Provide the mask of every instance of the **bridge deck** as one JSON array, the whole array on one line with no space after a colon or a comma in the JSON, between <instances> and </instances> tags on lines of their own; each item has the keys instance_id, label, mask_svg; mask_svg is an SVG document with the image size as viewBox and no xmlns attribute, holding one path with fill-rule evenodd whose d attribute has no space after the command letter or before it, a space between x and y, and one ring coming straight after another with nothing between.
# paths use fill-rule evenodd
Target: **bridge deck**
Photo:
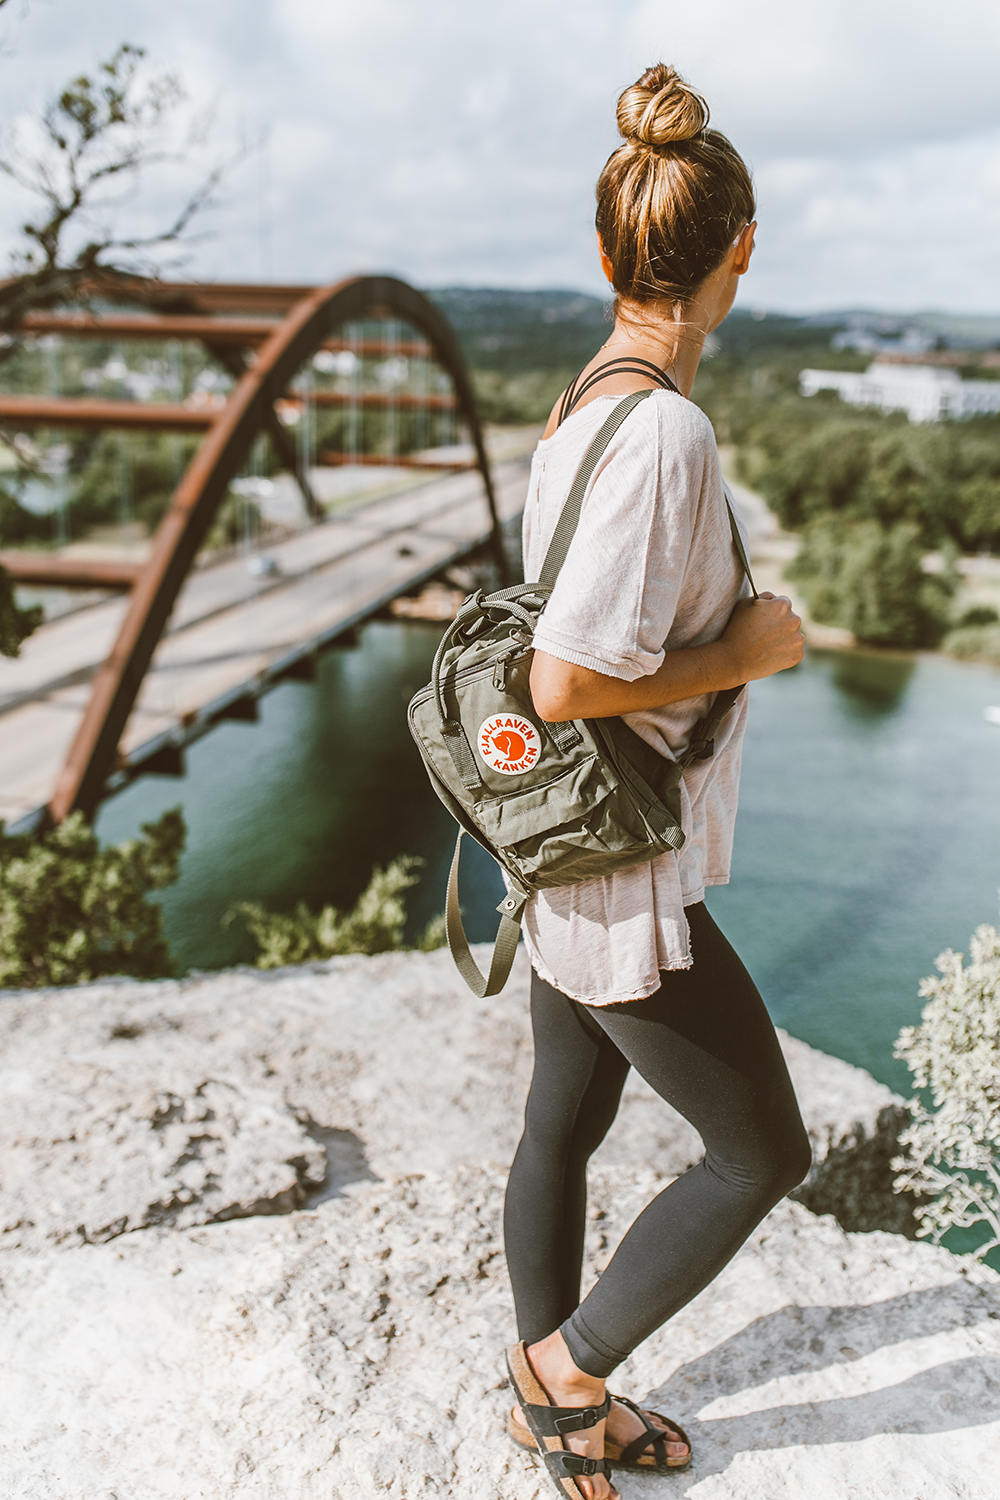
<instances>
[{"instance_id":1,"label":"bridge deck","mask_svg":"<svg viewBox=\"0 0 1000 1500\"><path fill-rule=\"evenodd\" d=\"M234 701L266 691L298 658L306 657L490 536L481 476L471 472L428 481L319 524L266 548L281 570L276 576L251 577L244 556L200 569L189 575L122 738L126 774L163 747L182 745L204 734ZM119 596L44 624L23 646L18 660L0 659L0 816L12 830L47 803L86 705L90 679L115 640L128 600ZM493 465L500 519L515 517L524 506L528 463L514 460Z\"/></svg>"}]
</instances>

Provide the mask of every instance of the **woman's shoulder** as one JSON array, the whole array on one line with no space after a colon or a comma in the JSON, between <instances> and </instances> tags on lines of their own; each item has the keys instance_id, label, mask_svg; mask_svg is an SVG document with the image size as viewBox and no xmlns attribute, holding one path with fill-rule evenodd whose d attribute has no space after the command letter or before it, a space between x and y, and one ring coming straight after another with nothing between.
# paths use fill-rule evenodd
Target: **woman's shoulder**
<instances>
[{"instance_id":1,"label":"woman's shoulder","mask_svg":"<svg viewBox=\"0 0 1000 1500\"><path fill-rule=\"evenodd\" d=\"M654 390L627 418L611 439L607 454L613 465L616 454L632 463L640 461L653 470L659 467L665 454L675 454L688 460L697 459L715 451L715 434L709 419L696 404L674 391ZM548 437L540 440L532 460L539 465L551 459L578 462L613 409L614 402L622 398L598 397L576 411Z\"/></svg>"},{"instance_id":2,"label":"woman's shoulder","mask_svg":"<svg viewBox=\"0 0 1000 1500\"><path fill-rule=\"evenodd\" d=\"M658 389L644 405L650 409L649 419L657 424L661 433L699 449L714 449L716 441L713 427L705 412L691 400L676 392Z\"/></svg>"}]
</instances>

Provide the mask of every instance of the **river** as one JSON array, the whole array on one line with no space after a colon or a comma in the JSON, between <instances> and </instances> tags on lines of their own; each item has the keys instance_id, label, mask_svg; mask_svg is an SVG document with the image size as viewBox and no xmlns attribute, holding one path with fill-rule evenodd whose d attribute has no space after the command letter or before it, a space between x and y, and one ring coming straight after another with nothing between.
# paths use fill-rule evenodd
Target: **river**
<instances>
[{"instance_id":1,"label":"river","mask_svg":"<svg viewBox=\"0 0 1000 1500\"><path fill-rule=\"evenodd\" d=\"M983 706L1000 703L1000 672L935 656L810 650L800 667L753 686L731 885L708 894L713 914L746 960L777 1023L813 1045L866 1068L878 1078L909 1093L909 1073L891 1054L899 1028L919 1017L918 982L944 947L963 949L974 926L997 920L1000 863L1000 729L983 720ZM315 684L287 682L262 701L259 724L226 723L190 749L185 779L144 778L104 805L96 825L103 841L121 840L168 807L181 804L190 832L180 880L160 897L178 973L248 961L253 951L240 922L222 926L227 909L243 899L286 910L296 903L350 905L377 864L403 852L421 855L427 864L410 904L413 932L441 908L453 837L452 823L431 791L406 729L405 702L427 678L440 627L375 621L361 632L359 647L325 655ZM463 905L472 939L492 937L502 886L489 858L473 845L464 856Z\"/></svg>"}]
</instances>

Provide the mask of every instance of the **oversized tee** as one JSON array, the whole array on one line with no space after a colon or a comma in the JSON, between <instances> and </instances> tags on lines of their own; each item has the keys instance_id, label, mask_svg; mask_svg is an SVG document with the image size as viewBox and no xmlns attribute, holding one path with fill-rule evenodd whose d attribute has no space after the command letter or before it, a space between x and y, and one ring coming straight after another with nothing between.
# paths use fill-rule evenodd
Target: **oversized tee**
<instances>
[{"instance_id":1,"label":"oversized tee","mask_svg":"<svg viewBox=\"0 0 1000 1500\"><path fill-rule=\"evenodd\" d=\"M733 544L714 433L704 412L674 391L656 391L629 414L599 462L586 491L577 531L535 634L534 647L555 657L627 682L655 672L668 650L708 643L721 637L736 602L749 589ZM681 785L683 848L612 875L535 893L525 908L524 935L532 965L542 978L577 1001L601 1006L654 994L661 970L685 969L693 963L684 907L703 900L705 887L728 882L748 695L744 692L718 729L713 757L690 766ZM573 414L535 450L523 523L524 577L538 578L549 541L583 456L618 397L601 395ZM711 694L623 716L628 725L659 753L674 760L685 751L692 728L712 704Z\"/></svg>"}]
</instances>

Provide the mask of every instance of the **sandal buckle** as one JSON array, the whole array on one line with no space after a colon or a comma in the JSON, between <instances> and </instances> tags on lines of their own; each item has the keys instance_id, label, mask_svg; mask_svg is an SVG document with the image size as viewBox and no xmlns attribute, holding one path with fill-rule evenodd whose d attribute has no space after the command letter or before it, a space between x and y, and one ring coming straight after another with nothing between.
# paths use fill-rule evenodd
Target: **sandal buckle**
<instances>
[{"instance_id":1,"label":"sandal buckle","mask_svg":"<svg viewBox=\"0 0 1000 1500\"><path fill-rule=\"evenodd\" d=\"M590 1407L579 1411L568 1417L553 1419L553 1426L562 1434L584 1430L594 1427L602 1418L599 1408Z\"/></svg>"}]
</instances>

